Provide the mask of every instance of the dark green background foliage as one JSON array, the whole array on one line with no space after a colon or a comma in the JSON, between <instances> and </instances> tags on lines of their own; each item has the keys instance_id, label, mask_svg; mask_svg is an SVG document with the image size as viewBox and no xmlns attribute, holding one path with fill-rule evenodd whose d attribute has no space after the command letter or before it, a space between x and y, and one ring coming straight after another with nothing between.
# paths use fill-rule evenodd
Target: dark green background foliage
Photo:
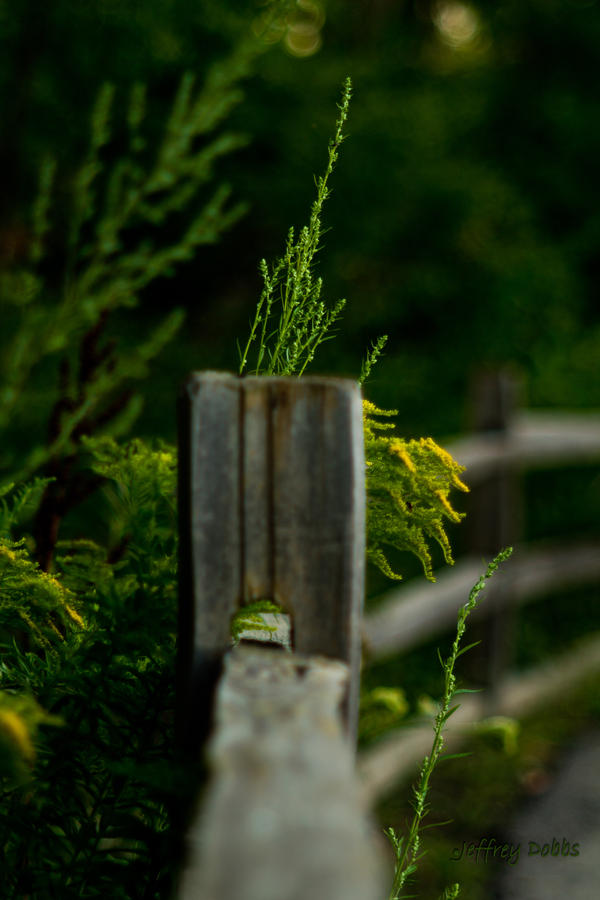
<instances>
[{"instance_id":1,"label":"dark green background foliage","mask_svg":"<svg viewBox=\"0 0 600 900\"><path fill-rule=\"evenodd\" d=\"M257 260L279 254L288 224L302 222L306 205L306 173L321 170L333 102L346 73L356 83L349 138L336 175L334 195L327 211L321 273L330 296L349 298L344 330L318 365L353 374L366 337L389 332L391 346L373 388L375 402L400 409L410 435L456 431L465 423L461 398L470 373L479 366L512 361L524 372L529 399L534 404L583 406L600 404L600 383L594 372L599 340L595 290L600 223L594 201L597 192L600 127L594 114L594 65L600 30L598 5L568 0L469 4L479 29L473 40L456 49L443 42L430 2L346 2L328 0L318 53L297 59L278 46L262 58L227 126L250 137L249 147L221 165L238 199L249 203L251 211L220 247L189 262L174 280L157 282L144 299L148 317L176 304L188 310L190 326L172 354L165 354L142 421L149 433L172 428L171 391L189 366L231 366L233 339L245 330L258 288ZM22 226L42 155L60 153L63 186L85 150L89 110L102 80L115 81L120 109L133 80L149 84L149 134L159 134L183 69L199 73L250 29L258 11L250 4L98 2L84 5L59 0L50 7L35 1L22 4L3 30L2 79L7 97L10 142L5 149L6 204L4 250L26 236L14 233L15 222Z\"/></svg>"},{"instance_id":2,"label":"dark green background foliage","mask_svg":"<svg viewBox=\"0 0 600 900\"><path fill-rule=\"evenodd\" d=\"M543 407L600 408L600 321L598 311L600 121L596 113L596 60L600 37L600 4L591 0L476 0L468 4L419 0L285 0L271 7L251 0L92 0L24 0L0 8L0 102L3 138L0 153L0 486L2 490L0 752L4 772L0 832L8 897L167 897L173 866L171 814L180 792L173 737L176 595L173 441L177 387L189 369L237 368L236 339L244 340L260 289L257 261L282 254L287 228L306 222L313 173L323 172L339 87L349 74L355 87L347 134L325 210L319 269L325 298L348 300L337 338L323 347L310 371L358 376L365 346L385 332L390 342L365 392L379 407L399 409L399 432L406 440L431 434L438 442L468 425L469 384L480 370L505 365L520 374L526 403ZM596 469L535 474L525 482L525 537L597 533L599 486ZM409 703L440 681L432 647L366 679L404 685ZM540 635L545 619L530 615L519 638L519 658L536 659L559 649ZM90 153L90 117L104 82L115 86L111 113L95 115L96 150ZM574 608L571 637L589 628L589 603ZM27 493L8 484L42 476ZM257 38L271 14L267 45ZM141 116L140 84L146 84L145 115ZM385 585L372 576L372 594Z\"/></svg>"}]
</instances>

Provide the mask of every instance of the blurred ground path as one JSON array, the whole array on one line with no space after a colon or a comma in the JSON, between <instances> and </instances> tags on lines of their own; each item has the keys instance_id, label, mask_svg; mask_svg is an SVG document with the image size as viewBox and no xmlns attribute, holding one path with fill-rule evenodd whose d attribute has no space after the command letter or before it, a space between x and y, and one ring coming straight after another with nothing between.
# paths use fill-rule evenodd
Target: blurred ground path
<instances>
[{"instance_id":1,"label":"blurred ground path","mask_svg":"<svg viewBox=\"0 0 600 900\"><path fill-rule=\"evenodd\" d=\"M594 731L576 740L566 755L553 783L544 795L534 799L507 824L505 839L515 845L520 843L519 859L515 865L507 865L500 874L497 886L496 900L589 900L600 895L600 731ZM539 847L541 852L529 853ZM578 850L578 856L571 855Z\"/></svg>"}]
</instances>

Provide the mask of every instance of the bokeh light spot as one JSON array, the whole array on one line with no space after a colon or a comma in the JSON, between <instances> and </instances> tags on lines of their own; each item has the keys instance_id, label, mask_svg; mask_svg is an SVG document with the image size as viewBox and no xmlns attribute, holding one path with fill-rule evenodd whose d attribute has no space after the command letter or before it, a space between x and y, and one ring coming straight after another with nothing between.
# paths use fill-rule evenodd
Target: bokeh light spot
<instances>
[{"instance_id":1,"label":"bokeh light spot","mask_svg":"<svg viewBox=\"0 0 600 900\"><path fill-rule=\"evenodd\" d=\"M322 5L314 0L297 0L295 8L290 17L288 26L284 41L285 48L293 55L299 57L311 56L319 50L322 44L321 28L325 20L325 15Z\"/></svg>"},{"instance_id":2,"label":"bokeh light spot","mask_svg":"<svg viewBox=\"0 0 600 900\"><path fill-rule=\"evenodd\" d=\"M473 42L480 32L480 22L477 12L471 7L461 2L439 2L435 8L433 15L433 21L442 40L451 47L458 49L465 47Z\"/></svg>"}]
</instances>

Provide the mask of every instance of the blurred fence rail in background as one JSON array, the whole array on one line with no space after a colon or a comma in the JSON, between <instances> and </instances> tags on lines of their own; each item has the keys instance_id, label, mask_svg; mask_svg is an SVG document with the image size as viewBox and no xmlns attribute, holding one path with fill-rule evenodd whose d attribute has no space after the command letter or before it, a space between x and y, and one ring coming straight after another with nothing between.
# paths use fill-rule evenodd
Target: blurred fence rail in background
<instances>
[{"instance_id":1,"label":"blurred fence rail in background","mask_svg":"<svg viewBox=\"0 0 600 900\"><path fill-rule=\"evenodd\" d=\"M508 373L494 372L480 376L473 390L473 433L448 445L447 450L467 469L464 479L474 492L468 518L468 553L452 569L439 572L436 584L418 582L388 591L375 610L364 617L363 637L370 659L377 660L408 651L453 627L457 612L485 566L481 560L508 544L515 544L515 551L488 587L486 598L472 616L482 642L484 663L471 677L485 688L480 694L462 696L460 708L448 724L449 745L454 745L480 717L494 715L522 716L551 698L556 690L564 693L595 671L600 671L600 637L592 636L553 660L521 675L511 671L517 609L550 593L600 582L600 540L546 541L529 546L519 540L523 498L517 475L522 470L568 464L588 464L600 460L600 416L563 412L551 413L517 409L517 383ZM409 776L431 745L431 724L395 732L361 754L360 768L367 797L371 803Z\"/></svg>"},{"instance_id":2,"label":"blurred fence rail in background","mask_svg":"<svg viewBox=\"0 0 600 900\"><path fill-rule=\"evenodd\" d=\"M582 463L598 460L600 456L600 417L582 413L560 412L516 411L510 426L504 434L498 435L492 433L462 438L452 443L447 448L457 460L467 467L466 479L472 487L481 482L500 464L518 467L542 467L565 463Z\"/></svg>"},{"instance_id":3,"label":"blurred fence rail in background","mask_svg":"<svg viewBox=\"0 0 600 900\"><path fill-rule=\"evenodd\" d=\"M566 693L582 681L600 672L600 635L595 634L578 642L558 659L553 659L523 674L506 674L496 691L493 714L521 718L530 714L539 707ZM359 757L358 766L365 802L372 805L406 779L412 779L425 754L430 750L432 738L432 725L429 721L424 724L388 735L371 748L362 752ZM465 740L483 717L491 715L485 693L462 695L459 707L448 723L445 734L445 749L451 752Z\"/></svg>"},{"instance_id":4,"label":"blurred fence rail in background","mask_svg":"<svg viewBox=\"0 0 600 900\"><path fill-rule=\"evenodd\" d=\"M457 609L464 603L469 591L482 572L482 559L469 556L459 561L453 569L439 573L436 585L417 583L390 592L377 610L365 616L363 629L367 649L372 657L380 658L411 649L420 643L451 628L456 620ZM582 544L566 547L561 544L542 550L527 550L523 547L517 548L513 556L496 575L486 589L486 600L470 615L473 621L487 617L502 591L504 581L510 581L512 605L520 606L533 601L554 590L573 587L600 580L600 540L596 543Z\"/></svg>"}]
</instances>

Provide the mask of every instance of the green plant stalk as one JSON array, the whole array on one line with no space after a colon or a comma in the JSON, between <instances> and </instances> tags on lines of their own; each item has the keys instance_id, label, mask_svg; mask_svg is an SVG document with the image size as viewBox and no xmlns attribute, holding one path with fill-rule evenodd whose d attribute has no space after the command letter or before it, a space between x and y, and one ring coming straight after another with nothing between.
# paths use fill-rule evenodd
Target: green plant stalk
<instances>
[{"instance_id":1,"label":"green plant stalk","mask_svg":"<svg viewBox=\"0 0 600 900\"><path fill-rule=\"evenodd\" d=\"M467 618L477 605L488 580L498 568L501 563L511 556L513 548L509 547L501 551L490 563L486 571L479 579L470 592L468 602L461 607L458 614L456 634L450 655L444 662L440 659L444 673L444 693L434 723L434 735L430 754L424 758L415 792L414 814L406 840L398 840L392 829L388 829L386 833L396 848L397 854L397 861L393 883L388 900L400 900L399 896L408 876L416 872L416 864L419 857L421 824L429 809L426 802L431 777L438 762L444 745L444 727L449 718L457 709L458 705L451 707L452 699L461 691L456 689L456 679L454 670L457 659L475 645L472 644L460 649L461 641L465 631Z\"/></svg>"},{"instance_id":2,"label":"green plant stalk","mask_svg":"<svg viewBox=\"0 0 600 900\"><path fill-rule=\"evenodd\" d=\"M370 349L367 353L361 367L361 373L358 382L362 387L370 375L372 369L382 354L388 339L388 335L381 335L372 345Z\"/></svg>"},{"instance_id":3,"label":"green plant stalk","mask_svg":"<svg viewBox=\"0 0 600 900\"><path fill-rule=\"evenodd\" d=\"M324 175L316 179L317 196L312 205L309 224L302 229L295 244L293 228L289 231L284 256L274 266L270 276L266 262L262 260L259 266L264 284L244 351L240 355L239 375L243 374L248 364L248 358L252 344L259 336L260 342L254 374L302 374L315 349L323 340L341 309L341 301L331 310L318 309L314 298L319 296L320 282L313 287L310 270L314 257L318 251L321 232L321 216L323 205L330 193L328 181L337 161L339 149L344 139L343 129L348 115L352 86L349 76L344 84L334 136L329 144L327 164ZM275 331L276 341L264 371L261 367L269 339L268 328L275 291L279 286L280 292L281 312L279 322ZM310 307L314 304L313 327L309 329L306 322L298 323L298 312L301 307ZM296 368L303 353L306 357L298 372ZM285 278L280 280L280 272L285 268ZM293 353L291 365L288 356L291 348ZM316 314L320 321L314 321Z\"/></svg>"}]
</instances>

